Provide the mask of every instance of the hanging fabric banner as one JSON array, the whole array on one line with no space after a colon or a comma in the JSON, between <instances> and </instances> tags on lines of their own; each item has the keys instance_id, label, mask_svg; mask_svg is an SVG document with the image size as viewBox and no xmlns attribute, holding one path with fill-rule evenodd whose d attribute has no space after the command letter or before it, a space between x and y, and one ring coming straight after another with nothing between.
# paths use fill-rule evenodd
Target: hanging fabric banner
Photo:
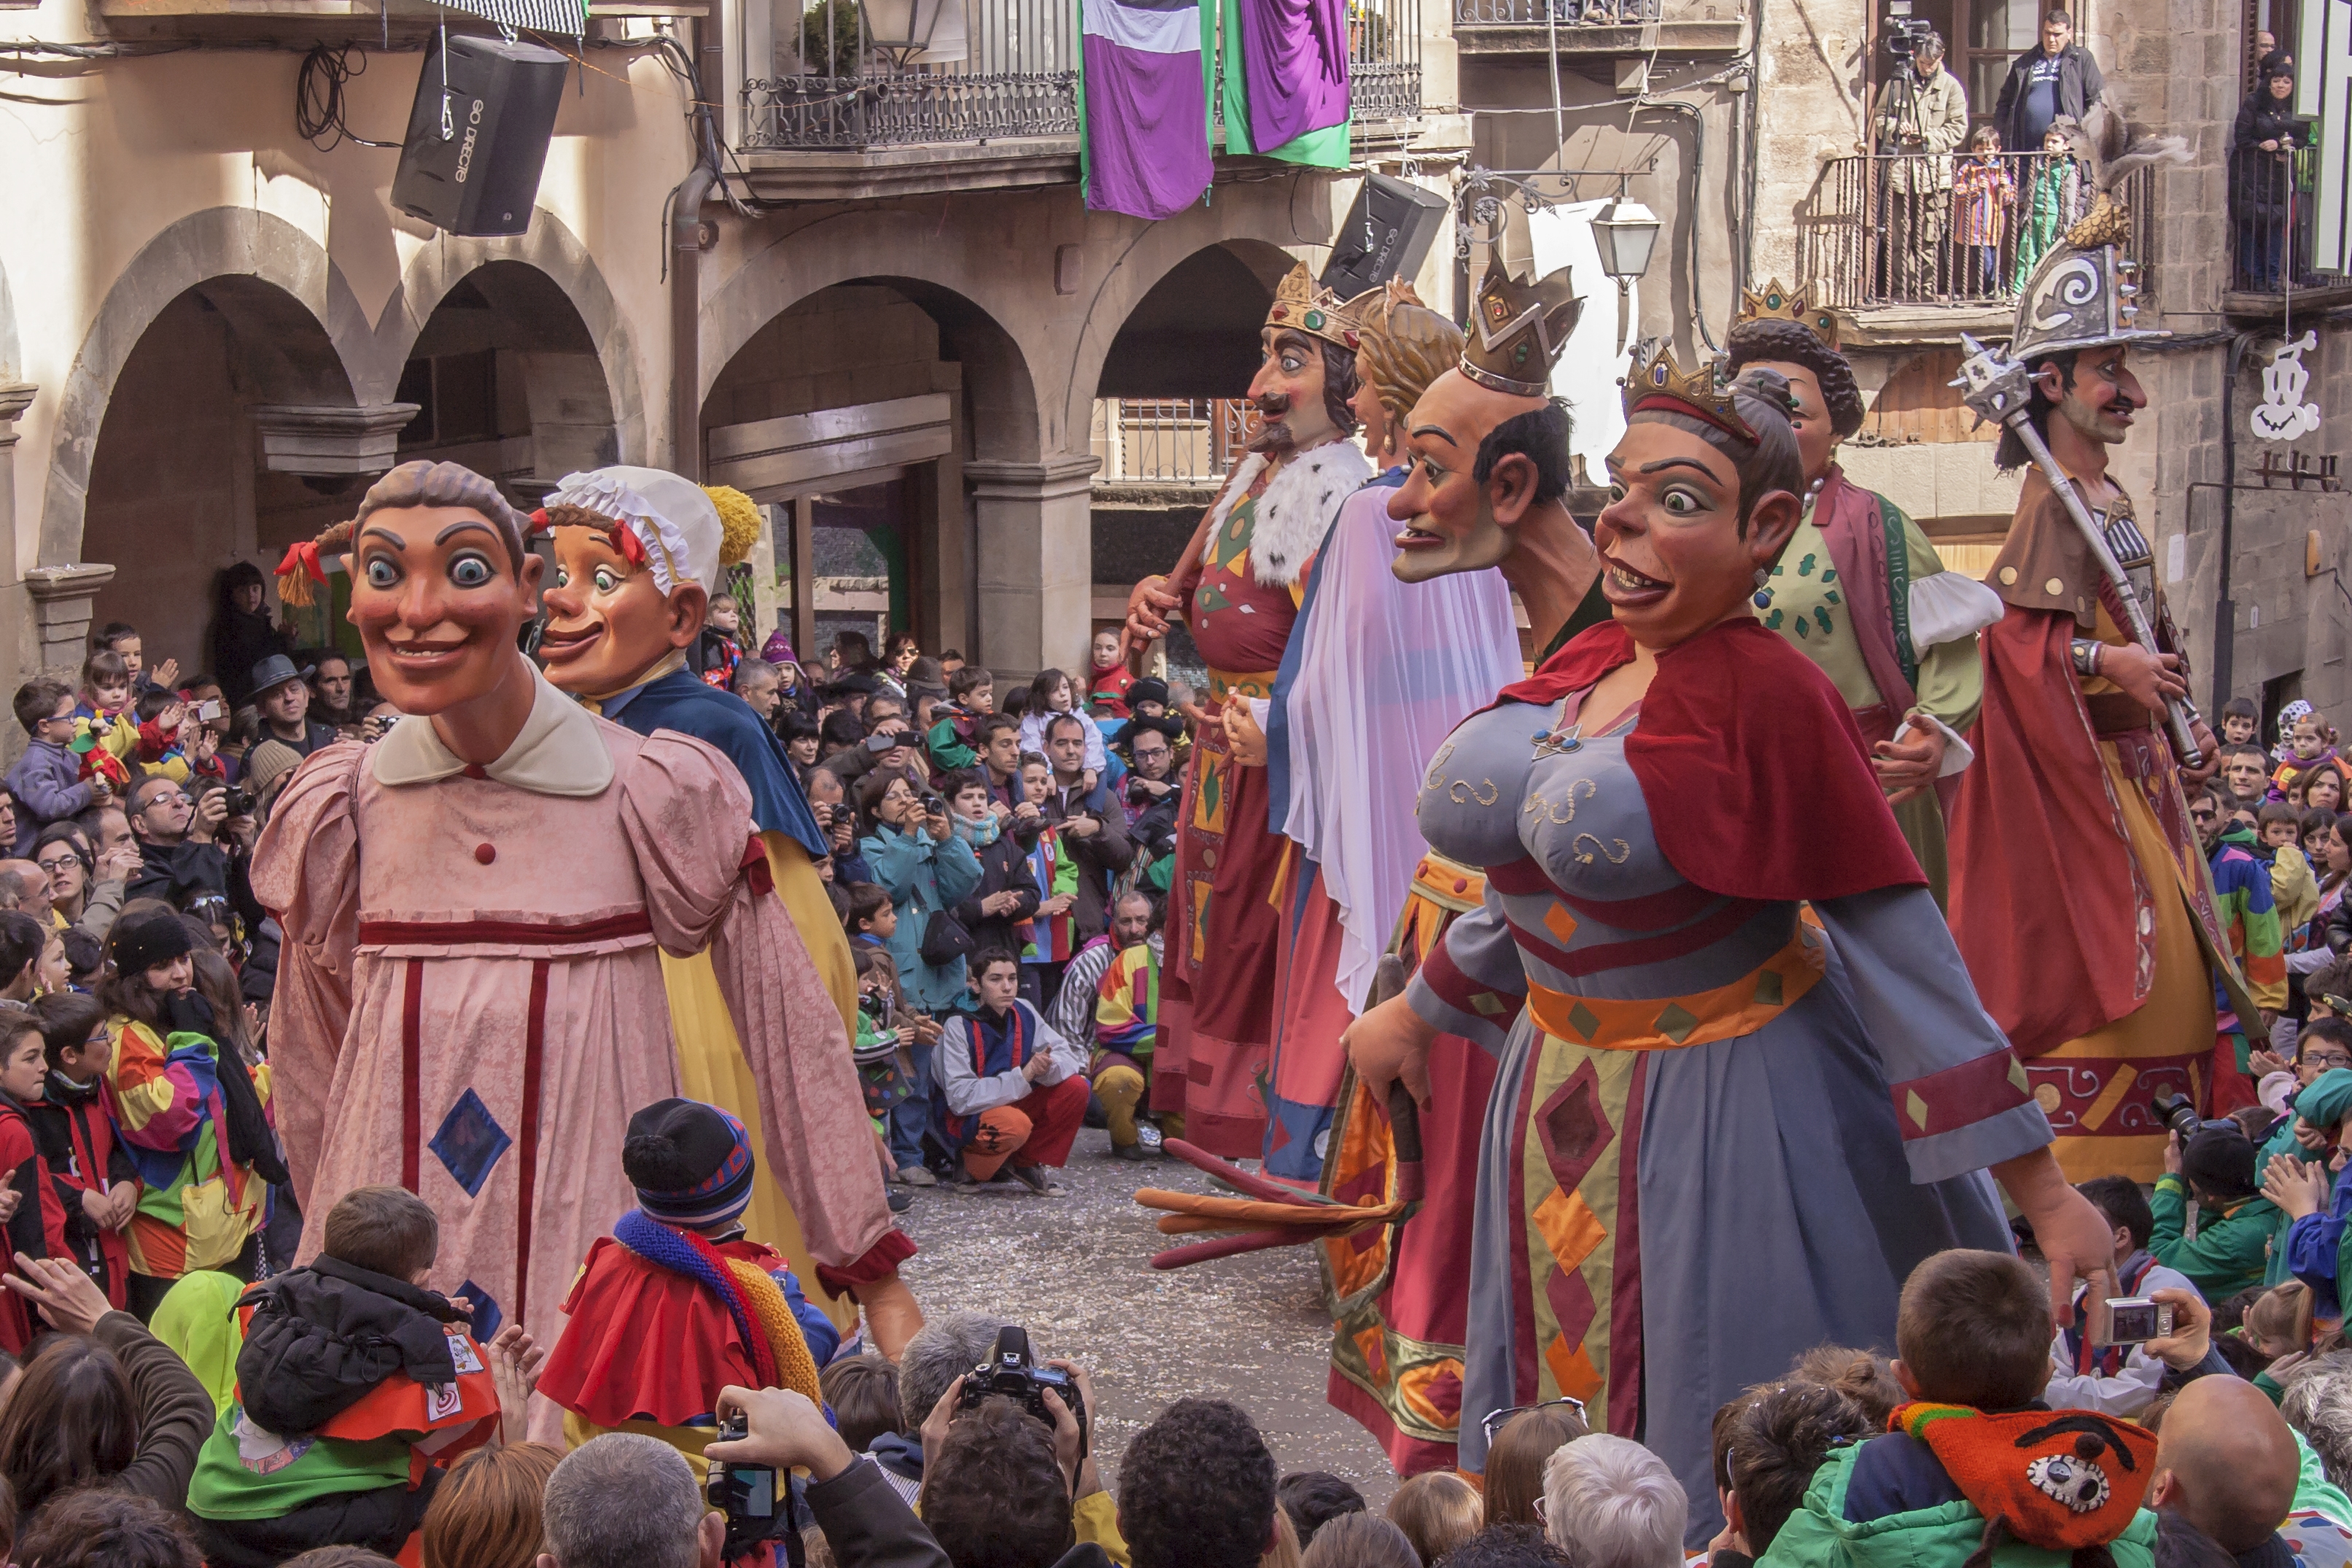
<instances>
[{"instance_id":1,"label":"hanging fabric banner","mask_svg":"<svg viewBox=\"0 0 2352 1568\"><path fill-rule=\"evenodd\" d=\"M1316 166L1343 168L1349 162L1350 106L1347 0L1222 0L1224 31L1223 70L1223 118L1226 153L1259 154Z\"/></svg>"},{"instance_id":2,"label":"hanging fabric banner","mask_svg":"<svg viewBox=\"0 0 2352 1568\"><path fill-rule=\"evenodd\" d=\"M1080 82L1082 179L1088 206L1156 220L1172 216L1199 200L1213 176L1201 44L1201 8L1196 0L1082 0L1083 43Z\"/></svg>"},{"instance_id":3,"label":"hanging fabric banner","mask_svg":"<svg viewBox=\"0 0 2352 1568\"><path fill-rule=\"evenodd\" d=\"M448 7L499 24L515 31L530 30L577 39L584 34L586 19L585 0L443 0Z\"/></svg>"}]
</instances>

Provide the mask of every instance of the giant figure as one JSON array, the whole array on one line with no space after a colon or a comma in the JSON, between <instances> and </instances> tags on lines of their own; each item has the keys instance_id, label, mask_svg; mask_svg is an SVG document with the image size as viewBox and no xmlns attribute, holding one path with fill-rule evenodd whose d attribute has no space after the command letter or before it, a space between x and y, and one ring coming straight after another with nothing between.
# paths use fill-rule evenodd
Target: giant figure
<instances>
[{"instance_id":1,"label":"giant figure","mask_svg":"<svg viewBox=\"0 0 2352 1568\"><path fill-rule=\"evenodd\" d=\"M517 647L520 630L538 611L542 562L526 548L526 522L485 479L456 465L411 462L388 473L316 550L350 558L352 609L378 689L405 714L378 743L341 742L310 758L286 788L257 847L253 887L285 931L271 1032L279 1121L307 1221L300 1257L315 1256L333 1202L357 1185L394 1183L426 1197L442 1219L432 1287L471 1299L478 1332L518 1320L545 1344L558 1337L560 1303L587 1247L635 1202L619 1159L629 1112L682 1090L658 954L710 953L718 984L751 1065L768 1155L819 1258L857 1259L883 1244L891 1228L845 1030L785 906L773 893L743 777L720 752L670 730L646 737L593 716L547 682ZM557 1412L534 1411L534 1430L552 1436Z\"/></svg>"},{"instance_id":2,"label":"giant figure","mask_svg":"<svg viewBox=\"0 0 2352 1568\"><path fill-rule=\"evenodd\" d=\"M2187 691L2179 659L2169 648L2143 647L2125 629L2129 616L2048 474L2030 466L2006 542L1987 580L2006 612L1982 637L1986 695L1952 815L1953 929L1988 1008L2011 1038L2058 1135L2059 1158L2074 1179L2117 1173L2147 1183L2162 1173L2168 1131L2153 1100L2181 1093L2204 1104L2216 1043L2216 983L2249 1027L2259 1009L2231 957L2181 786L2180 762L2161 724L2166 700ZM2040 265L2021 293L2010 353L2032 376L2027 418L2135 585L2153 563L2128 497L2108 474L2109 458L2148 399L2127 363L2132 345L2169 335L2134 325L2130 264L2117 254L2123 211L2105 196ZM1994 461L2011 470L2033 461L2021 437L2005 430ZM2196 739L2205 756L2191 786L2213 772L2215 742L2200 727ZM2284 975L2261 1003L2283 1001Z\"/></svg>"},{"instance_id":3,"label":"giant figure","mask_svg":"<svg viewBox=\"0 0 2352 1568\"><path fill-rule=\"evenodd\" d=\"M749 785L769 873L848 1029L855 1027L855 977L848 947L812 859L828 849L777 737L741 700L698 679L688 664L724 567L746 552L759 528L753 503L738 490L705 487L657 468L614 467L565 477L541 515L554 541L556 579L545 595L549 620L540 646L549 680L604 717L643 736L667 730L705 741L725 754ZM862 1302L882 1350L895 1355L921 1321L895 1266L915 1251L910 1238L893 1228L862 1257L830 1257L813 1251L767 1157L758 1113L758 1089L707 952L662 960L685 1096L721 1107L745 1124L760 1173L745 1219L748 1236L783 1252L839 1328L853 1329Z\"/></svg>"},{"instance_id":4,"label":"giant figure","mask_svg":"<svg viewBox=\"0 0 2352 1568\"><path fill-rule=\"evenodd\" d=\"M2050 1130L2006 1041L1981 1006L1838 691L1804 655L1755 621L1748 603L1798 526L1803 481L1784 379L1754 368L1731 390L1658 358L1628 383L1628 430L1608 461L1612 498L1594 531L1611 614L1455 731L1423 777L1419 820L1433 847L1486 873L1485 903L1454 923L1403 996L1366 1012L1349 1034L1351 1061L1375 1093L1399 1077L1426 1104L1432 1043L1450 1034L1501 1054L1482 1138L1463 1397L1462 1463L1483 1468L1485 1415L1542 1398L1577 1396L1599 1428L1640 1438L1668 1460L1691 1499L1689 1545L1701 1547L1718 1527L1708 1422L1719 1405L1821 1342L1891 1343L1900 1286L1913 1263L1944 1247L2010 1245L1997 1180L2038 1229L2062 1322L2075 1276L2113 1271L2110 1236L2049 1154ZM1410 479L1391 507L1407 517L1455 506L1475 481L1458 460ZM1417 456L1456 450L1458 437L1432 408L1450 394L1443 377L1411 416Z\"/></svg>"},{"instance_id":5,"label":"giant figure","mask_svg":"<svg viewBox=\"0 0 2352 1568\"><path fill-rule=\"evenodd\" d=\"M1277 912L1270 901L1286 860L1270 824L1265 770L1238 765L1221 715L1270 695L1297 618L1306 568L1341 502L1370 476L1370 464L1352 443L1356 355L1337 300L1313 284L1303 263L1283 280L1261 333L1263 363L1248 394L1265 423L1168 577L1146 577L1131 594L1124 642L1131 659L1180 614L1208 666L1208 707L1222 721L1202 726L1190 764L1171 881L1150 1102L1163 1119L1178 1115L1187 1139L1218 1156L1257 1158L1265 1149L1268 1116L1259 1080L1266 1073L1276 997Z\"/></svg>"}]
</instances>

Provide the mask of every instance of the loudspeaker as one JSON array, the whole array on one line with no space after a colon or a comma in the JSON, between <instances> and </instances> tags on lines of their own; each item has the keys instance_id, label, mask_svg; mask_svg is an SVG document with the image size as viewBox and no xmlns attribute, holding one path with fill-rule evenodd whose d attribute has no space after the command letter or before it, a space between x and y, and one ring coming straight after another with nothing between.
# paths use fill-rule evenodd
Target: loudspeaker
<instances>
[{"instance_id":1,"label":"loudspeaker","mask_svg":"<svg viewBox=\"0 0 2352 1568\"><path fill-rule=\"evenodd\" d=\"M436 36L427 48L390 200L397 208L454 235L488 237L520 235L527 229L569 67L567 58L530 42L461 35Z\"/></svg>"},{"instance_id":2,"label":"loudspeaker","mask_svg":"<svg viewBox=\"0 0 2352 1568\"><path fill-rule=\"evenodd\" d=\"M1343 301L1396 278L1409 278L1417 272L1437 234L1449 203L1444 195L1377 173L1367 175L1335 239L1333 252L1319 280Z\"/></svg>"}]
</instances>

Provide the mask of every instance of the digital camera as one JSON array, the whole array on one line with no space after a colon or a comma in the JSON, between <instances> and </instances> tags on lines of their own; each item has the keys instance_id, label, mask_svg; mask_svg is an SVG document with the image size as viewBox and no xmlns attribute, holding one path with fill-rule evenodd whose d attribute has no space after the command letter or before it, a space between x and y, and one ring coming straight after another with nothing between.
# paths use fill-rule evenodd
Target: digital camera
<instances>
[{"instance_id":1,"label":"digital camera","mask_svg":"<svg viewBox=\"0 0 2352 1568\"><path fill-rule=\"evenodd\" d=\"M959 1411L975 1408L992 1395L1010 1398L1051 1429L1056 1422L1043 1399L1047 1389L1056 1394L1085 1433L1087 1419L1075 1379L1064 1370L1035 1364L1025 1331L1017 1325L1002 1328L989 1358L978 1365L963 1383L958 1404Z\"/></svg>"},{"instance_id":2,"label":"digital camera","mask_svg":"<svg viewBox=\"0 0 2352 1568\"><path fill-rule=\"evenodd\" d=\"M751 1555L760 1544L775 1540L782 1544L776 1559L790 1568L803 1568L805 1556L789 1480L772 1467L710 1462L705 1491L709 1505L726 1518L726 1535L722 1556L730 1562ZM749 1436L747 1418L739 1411L721 1416L715 1442L735 1442Z\"/></svg>"}]
</instances>

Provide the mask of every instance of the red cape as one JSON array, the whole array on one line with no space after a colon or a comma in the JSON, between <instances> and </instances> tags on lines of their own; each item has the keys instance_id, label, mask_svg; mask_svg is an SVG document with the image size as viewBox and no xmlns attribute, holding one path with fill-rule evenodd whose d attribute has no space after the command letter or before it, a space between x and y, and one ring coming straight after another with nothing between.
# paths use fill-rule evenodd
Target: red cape
<instances>
[{"instance_id":1,"label":"red cape","mask_svg":"<svg viewBox=\"0 0 2352 1568\"><path fill-rule=\"evenodd\" d=\"M537 1388L560 1406L607 1428L637 1417L678 1426L712 1411L719 1390L728 1385L758 1386L753 1362L724 1302L697 1281L639 1257L610 1236L596 1239L563 1307L568 1319ZM781 1256L749 1241L717 1243L717 1252L770 1269L784 1265Z\"/></svg>"},{"instance_id":2,"label":"red cape","mask_svg":"<svg viewBox=\"0 0 2352 1568\"><path fill-rule=\"evenodd\" d=\"M1684 879L1715 895L1774 901L1836 898L1888 887L1925 887L1927 881L1877 786L1860 732L1829 678L1785 639L1743 614L1664 651L1623 750L1643 795L1662 852ZM1614 621L1585 629L1527 679L1504 689L1499 698L1548 706L1633 659L1633 639Z\"/></svg>"},{"instance_id":3,"label":"red cape","mask_svg":"<svg viewBox=\"0 0 2352 1568\"><path fill-rule=\"evenodd\" d=\"M1951 929L1983 1004L2021 1058L2037 1057L2130 1014L2147 1000L2137 987L2136 863L2130 841L2113 805L2090 721L2079 697L2070 655L2078 623L2067 613L2013 606L1980 637L1985 695L1970 741L1978 760L1963 773L1949 816Z\"/></svg>"}]
</instances>

